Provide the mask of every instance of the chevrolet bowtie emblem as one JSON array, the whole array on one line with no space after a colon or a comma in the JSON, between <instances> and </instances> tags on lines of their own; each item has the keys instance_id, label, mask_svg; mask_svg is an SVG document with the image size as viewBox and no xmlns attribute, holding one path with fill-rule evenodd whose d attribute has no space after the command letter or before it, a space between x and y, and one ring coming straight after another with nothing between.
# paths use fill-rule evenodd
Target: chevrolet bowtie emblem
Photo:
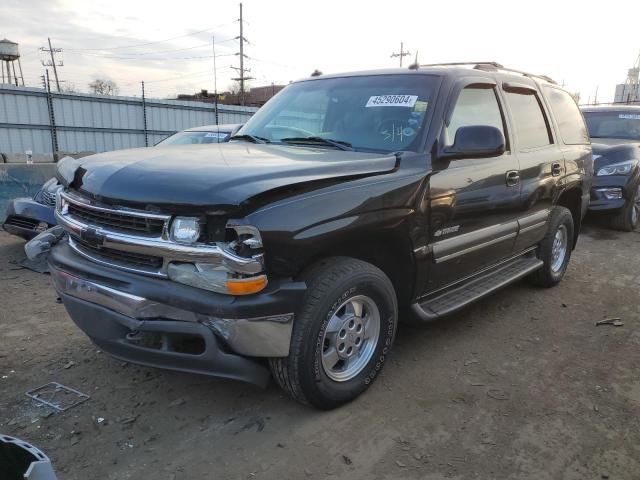
<instances>
[{"instance_id":1,"label":"chevrolet bowtie emblem","mask_svg":"<svg viewBox=\"0 0 640 480\"><path fill-rule=\"evenodd\" d=\"M81 240L85 243L93 247L98 248L102 246L104 242L105 236L98 231L97 229L93 228L86 228L81 231L80 236Z\"/></svg>"}]
</instances>

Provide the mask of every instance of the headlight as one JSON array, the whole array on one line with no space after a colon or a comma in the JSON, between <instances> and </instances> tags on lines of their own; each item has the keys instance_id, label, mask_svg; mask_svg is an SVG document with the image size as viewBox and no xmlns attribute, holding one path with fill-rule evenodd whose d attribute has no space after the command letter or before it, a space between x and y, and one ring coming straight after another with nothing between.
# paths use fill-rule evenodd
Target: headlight
<instances>
[{"instance_id":1,"label":"headlight","mask_svg":"<svg viewBox=\"0 0 640 480\"><path fill-rule=\"evenodd\" d=\"M609 165L600 168L597 172L597 176L623 175L628 175L638 163L636 159L623 162Z\"/></svg>"},{"instance_id":2,"label":"headlight","mask_svg":"<svg viewBox=\"0 0 640 480\"><path fill-rule=\"evenodd\" d=\"M196 242L200 236L200 226L198 218L186 217L176 217L172 223L170 231L170 237L174 242L191 244Z\"/></svg>"},{"instance_id":3,"label":"headlight","mask_svg":"<svg viewBox=\"0 0 640 480\"><path fill-rule=\"evenodd\" d=\"M73 182L76 171L81 164L81 160L67 156L58 161L56 175L58 179L64 186L68 186L69 184Z\"/></svg>"}]
</instances>

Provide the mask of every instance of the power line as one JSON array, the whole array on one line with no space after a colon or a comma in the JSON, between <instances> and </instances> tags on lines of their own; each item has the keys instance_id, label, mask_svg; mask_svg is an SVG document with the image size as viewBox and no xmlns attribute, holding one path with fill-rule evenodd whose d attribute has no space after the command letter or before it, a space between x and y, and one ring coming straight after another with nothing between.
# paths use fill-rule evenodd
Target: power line
<instances>
[{"instance_id":1,"label":"power line","mask_svg":"<svg viewBox=\"0 0 640 480\"><path fill-rule=\"evenodd\" d=\"M210 59L214 57L210 55L187 57L145 57L141 58L128 56L106 55L84 52L68 52L74 55L87 56L97 58L124 60L147 61L155 61L178 60L187 60ZM235 56L235 53L229 53L227 54L220 54L216 55L216 58L230 56Z\"/></svg>"},{"instance_id":2,"label":"power line","mask_svg":"<svg viewBox=\"0 0 640 480\"><path fill-rule=\"evenodd\" d=\"M229 22L191 33L160 40L137 44L113 47L94 48L80 49L76 49L74 50L89 51L114 50L132 48L151 45L161 43L163 43L177 39L192 36L211 31L224 26L230 25L235 22Z\"/></svg>"}]
</instances>

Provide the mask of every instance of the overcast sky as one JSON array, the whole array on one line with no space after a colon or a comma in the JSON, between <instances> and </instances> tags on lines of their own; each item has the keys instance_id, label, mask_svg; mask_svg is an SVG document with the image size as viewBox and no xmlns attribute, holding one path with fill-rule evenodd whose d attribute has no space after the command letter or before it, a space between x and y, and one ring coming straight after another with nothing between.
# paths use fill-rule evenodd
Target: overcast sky
<instances>
[{"instance_id":1,"label":"overcast sky","mask_svg":"<svg viewBox=\"0 0 640 480\"><path fill-rule=\"evenodd\" d=\"M638 23L639 4L634 1L609 0L592 7L595 2L543 1L452 0L440 2L395 0L391 2L362 1L244 0L247 65L255 79L251 85L282 83L309 75L316 67L325 73L397 66L398 59L389 58L403 40L412 57L418 51L420 63L495 60L505 65L551 76L572 91L580 92L583 103L593 98L598 87L598 101L612 101L616 83L623 83L640 50ZM124 95L139 95L139 81L144 80L151 96L166 96L214 88L211 38L215 35L217 44L218 90L225 90L235 75L230 66L237 66L238 2L223 0L185 0L172 2L121 0L0 0L0 36L19 43L26 83L36 86L43 71L39 49L51 37L54 47L63 48L64 66L59 68L59 77L82 92L93 78L104 77L114 80Z\"/></svg>"}]
</instances>

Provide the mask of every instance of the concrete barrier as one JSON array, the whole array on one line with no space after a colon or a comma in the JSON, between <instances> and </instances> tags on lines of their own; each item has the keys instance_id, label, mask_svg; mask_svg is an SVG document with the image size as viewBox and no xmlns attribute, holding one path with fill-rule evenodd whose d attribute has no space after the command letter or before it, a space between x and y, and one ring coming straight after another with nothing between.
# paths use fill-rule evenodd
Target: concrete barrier
<instances>
[{"instance_id":1,"label":"concrete barrier","mask_svg":"<svg viewBox=\"0 0 640 480\"><path fill-rule=\"evenodd\" d=\"M4 221L8 202L17 197L31 197L38 191L42 184L55 175L55 171L56 165L51 163L47 164L8 164L0 164L0 223Z\"/></svg>"}]
</instances>

